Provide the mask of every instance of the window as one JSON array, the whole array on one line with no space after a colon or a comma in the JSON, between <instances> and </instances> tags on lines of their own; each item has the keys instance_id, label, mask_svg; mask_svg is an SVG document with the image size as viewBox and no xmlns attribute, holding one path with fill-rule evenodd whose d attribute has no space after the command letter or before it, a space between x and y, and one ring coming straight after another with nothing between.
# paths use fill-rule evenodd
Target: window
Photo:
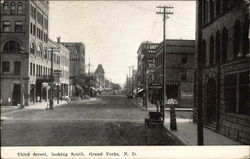
<instances>
[{"instance_id":1,"label":"window","mask_svg":"<svg viewBox=\"0 0 250 159\"><path fill-rule=\"evenodd\" d=\"M35 65L33 62L33 76L35 76L36 71L35 68L36 70Z\"/></svg>"},{"instance_id":2,"label":"window","mask_svg":"<svg viewBox=\"0 0 250 159\"><path fill-rule=\"evenodd\" d=\"M222 36L222 62L225 62L227 58L227 52L228 48L227 50L228 44L228 32L226 28L224 26Z\"/></svg>"},{"instance_id":3,"label":"window","mask_svg":"<svg viewBox=\"0 0 250 159\"><path fill-rule=\"evenodd\" d=\"M186 64L187 64L187 55L182 55L181 62L181 63Z\"/></svg>"},{"instance_id":4,"label":"window","mask_svg":"<svg viewBox=\"0 0 250 159\"><path fill-rule=\"evenodd\" d=\"M245 55L249 54L249 37L248 39L249 33L249 15L247 14L245 18L245 20L243 26L243 56L247 56Z\"/></svg>"},{"instance_id":5,"label":"window","mask_svg":"<svg viewBox=\"0 0 250 159\"><path fill-rule=\"evenodd\" d=\"M221 0L216 0L216 16L220 15L221 5Z\"/></svg>"},{"instance_id":6,"label":"window","mask_svg":"<svg viewBox=\"0 0 250 159\"><path fill-rule=\"evenodd\" d=\"M250 82L249 79L249 71L245 71L247 72L240 73L239 76L239 105L238 113L241 114L249 115L250 114L249 111L250 98L249 95L250 92L248 91L250 90L249 83Z\"/></svg>"},{"instance_id":7,"label":"window","mask_svg":"<svg viewBox=\"0 0 250 159\"><path fill-rule=\"evenodd\" d=\"M32 34L33 25L34 24L30 23L30 34Z\"/></svg>"},{"instance_id":8,"label":"window","mask_svg":"<svg viewBox=\"0 0 250 159\"><path fill-rule=\"evenodd\" d=\"M22 2L18 2L18 4L17 8L18 6L17 10L17 14L22 14L23 12L23 7Z\"/></svg>"},{"instance_id":9,"label":"window","mask_svg":"<svg viewBox=\"0 0 250 159\"><path fill-rule=\"evenodd\" d=\"M44 59L47 59L47 52L48 51L44 50Z\"/></svg>"},{"instance_id":10,"label":"window","mask_svg":"<svg viewBox=\"0 0 250 159\"><path fill-rule=\"evenodd\" d=\"M249 115L249 91L249 71L247 71L240 73L236 74L226 75L224 80L225 86L224 94L225 96L226 112L231 113L235 113Z\"/></svg>"},{"instance_id":11,"label":"window","mask_svg":"<svg viewBox=\"0 0 250 159\"><path fill-rule=\"evenodd\" d=\"M42 57L42 48L40 44L38 47L37 45L37 55L41 57Z\"/></svg>"},{"instance_id":12,"label":"window","mask_svg":"<svg viewBox=\"0 0 250 159\"><path fill-rule=\"evenodd\" d=\"M30 76L34 75L33 74L33 65L34 64L30 63Z\"/></svg>"},{"instance_id":13,"label":"window","mask_svg":"<svg viewBox=\"0 0 250 159\"><path fill-rule=\"evenodd\" d=\"M212 35L210 38L210 53L209 64L212 65L214 64L214 39Z\"/></svg>"},{"instance_id":14,"label":"window","mask_svg":"<svg viewBox=\"0 0 250 159\"><path fill-rule=\"evenodd\" d=\"M216 36L216 44L215 42L216 48L216 55L215 53L216 57L215 56L216 59L216 63L220 63L221 59L221 47L220 42L221 44L220 36L221 38L220 33L221 32L217 31Z\"/></svg>"},{"instance_id":15,"label":"window","mask_svg":"<svg viewBox=\"0 0 250 159\"><path fill-rule=\"evenodd\" d=\"M18 21L16 22L15 23L15 32L22 32L23 27L22 29L23 26L23 23Z\"/></svg>"},{"instance_id":16,"label":"window","mask_svg":"<svg viewBox=\"0 0 250 159\"><path fill-rule=\"evenodd\" d=\"M3 7L3 14L8 14L9 12L9 6L8 2L4 2Z\"/></svg>"},{"instance_id":17,"label":"window","mask_svg":"<svg viewBox=\"0 0 250 159\"><path fill-rule=\"evenodd\" d=\"M35 44L32 42L30 45L30 53L35 54Z\"/></svg>"},{"instance_id":18,"label":"window","mask_svg":"<svg viewBox=\"0 0 250 159\"><path fill-rule=\"evenodd\" d=\"M17 61L15 62L14 63L14 74L16 75L20 75L21 71L21 62Z\"/></svg>"},{"instance_id":19,"label":"window","mask_svg":"<svg viewBox=\"0 0 250 159\"><path fill-rule=\"evenodd\" d=\"M210 21L213 21L214 17L214 0L210 0Z\"/></svg>"},{"instance_id":20,"label":"window","mask_svg":"<svg viewBox=\"0 0 250 159\"><path fill-rule=\"evenodd\" d=\"M183 70L181 74L181 80L187 80L187 71L185 70Z\"/></svg>"},{"instance_id":21,"label":"window","mask_svg":"<svg viewBox=\"0 0 250 159\"><path fill-rule=\"evenodd\" d=\"M11 30L10 25L11 27L10 22L11 21L4 21L3 24L3 32L10 32Z\"/></svg>"},{"instance_id":22,"label":"window","mask_svg":"<svg viewBox=\"0 0 250 159\"><path fill-rule=\"evenodd\" d=\"M2 72L9 72L10 70L10 63L8 62L2 62Z\"/></svg>"},{"instance_id":23,"label":"window","mask_svg":"<svg viewBox=\"0 0 250 159\"><path fill-rule=\"evenodd\" d=\"M206 66L206 42L207 41L203 40L202 45L202 53L199 58L199 62L200 61L202 66Z\"/></svg>"},{"instance_id":24,"label":"window","mask_svg":"<svg viewBox=\"0 0 250 159\"><path fill-rule=\"evenodd\" d=\"M16 6L15 2L12 2L11 5L11 14L16 14Z\"/></svg>"},{"instance_id":25,"label":"window","mask_svg":"<svg viewBox=\"0 0 250 159\"><path fill-rule=\"evenodd\" d=\"M37 26L33 25L33 34L35 37L36 33L36 27Z\"/></svg>"},{"instance_id":26,"label":"window","mask_svg":"<svg viewBox=\"0 0 250 159\"><path fill-rule=\"evenodd\" d=\"M235 23L234 27L233 40L234 53L234 57L239 57L241 56L240 53L241 35L241 26L240 21L237 20Z\"/></svg>"},{"instance_id":27,"label":"window","mask_svg":"<svg viewBox=\"0 0 250 159\"><path fill-rule=\"evenodd\" d=\"M20 50L21 47L19 43L15 41L8 41L4 46L3 52L6 53L20 53L21 49Z\"/></svg>"}]
</instances>

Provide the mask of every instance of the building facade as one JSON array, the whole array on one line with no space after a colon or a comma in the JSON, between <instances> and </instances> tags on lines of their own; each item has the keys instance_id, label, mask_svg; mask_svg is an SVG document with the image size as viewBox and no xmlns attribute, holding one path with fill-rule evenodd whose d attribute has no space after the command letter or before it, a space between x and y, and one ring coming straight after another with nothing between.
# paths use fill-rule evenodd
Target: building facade
<instances>
[{"instance_id":1,"label":"building facade","mask_svg":"<svg viewBox=\"0 0 250 159\"><path fill-rule=\"evenodd\" d=\"M49 2L46 0L42 1L12 0L6 0L1 5L1 26L0 35L1 77L1 105L12 105L23 104L28 105L31 103L40 102L49 98L49 83L49 76L51 72L51 66L52 62L55 68L59 70L64 69L64 75L61 79L66 86L68 82L69 55L67 49L61 46L56 46L58 51L52 52L51 48L52 42L48 39L49 27L48 29L49 6ZM51 62L52 57L53 55L55 61Z\"/></svg>"},{"instance_id":2,"label":"building facade","mask_svg":"<svg viewBox=\"0 0 250 159\"><path fill-rule=\"evenodd\" d=\"M243 0L203 0L198 2L198 10L203 12L196 15L202 15L201 22L200 21L196 24L201 24L202 32L202 41L197 45L200 45L202 51L196 54L196 58L202 72L202 76L200 79L196 75L197 87L199 83L202 88L195 88L196 91L201 91L200 97L196 92L196 97L194 113L194 121L197 121L197 108L198 106L203 108L203 123L209 128L241 143L250 144L250 108L249 95L250 87L249 83L250 79L249 73L250 67L249 40L249 5ZM202 104L198 104L198 97Z\"/></svg>"},{"instance_id":3,"label":"building facade","mask_svg":"<svg viewBox=\"0 0 250 159\"><path fill-rule=\"evenodd\" d=\"M79 78L80 76L85 74L85 47L83 43L79 42L62 42L63 45L70 50L70 79Z\"/></svg>"},{"instance_id":4,"label":"building facade","mask_svg":"<svg viewBox=\"0 0 250 159\"><path fill-rule=\"evenodd\" d=\"M165 66L165 75L166 95L168 100L172 98L177 100L178 106L185 107L193 107L194 80L194 76L195 70L194 70L195 40L176 40L166 39ZM162 83L163 75L163 41L159 46L156 51L156 64L154 81Z\"/></svg>"},{"instance_id":5,"label":"building facade","mask_svg":"<svg viewBox=\"0 0 250 159\"><path fill-rule=\"evenodd\" d=\"M140 89L141 88L145 87L146 82L146 75L147 73L147 78L153 78L152 69L153 71L155 66L156 50L159 45L158 43L154 43L147 41L146 42L142 42L139 47L137 53L137 85Z\"/></svg>"},{"instance_id":6,"label":"building facade","mask_svg":"<svg viewBox=\"0 0 250 159\"><path fill-rule=\"evenodd\" d=\"M103 68L102 64L99 64L96 70L95 71L96 83L96 87L97 89L102 91L103 90L105 89L105 72Z\"/></svg>"}]
</instances>

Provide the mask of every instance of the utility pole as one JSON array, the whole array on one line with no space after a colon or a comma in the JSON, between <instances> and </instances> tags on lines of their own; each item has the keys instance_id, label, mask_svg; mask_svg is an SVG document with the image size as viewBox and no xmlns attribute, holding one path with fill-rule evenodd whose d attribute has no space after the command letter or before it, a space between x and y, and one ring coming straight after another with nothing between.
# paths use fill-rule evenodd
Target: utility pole
<instances>
[{"instance_id":1,"label":"utility pole","mask_svg":"<svg viewBox=\"0 0 250 159\"><path fill-rule=\"evenodd\" d=\"M163 79L162 84L162 110L161 108L163 115L163 120L164 122L165 114L165 95L166 97L165 92L166 88L165 81L165 66L166 66L165 62L166 46L166 37L165 39L166 35L165 33L166 31L166 26L165 28L166 19L170 18L168 16L169 14L173 14L173 12L170 12L165 9L172 9L175 7L171 6L167 6L163 5L165 6L158 6L155 8L163 8L163 12L156 12L156 14L162 14L163 16L163 54L162 73L163 74L162 81Z\"/></svg>"},{"instance_id":2,"label":"utility pole","mask_svg":"<svg viewBox=\"0 0 250 159\"><path fill-rule=\"evenodd\" d=\"M132 94L133 96L134 84L133 79L133 75L134 65L132 67L132 78L131 76L132 84Z\"/></svg>"},{"instance_id":3,"label":"utility pole","mask_svg":"<svg viewBox=\"0 0 250 159\"><path fill-rule=\"evenodd\" d=\"M51 89L50 104L50 105L49 109L52 110L53 110L54 103L53 99L54 91L54 83L53 85L54 81L54 75L53 66L54 60L53 55L54 57L53 50L54 49L52 46L51 51L51 73L50 77Z\"/></svg>"},{"instance_id":4,"label":"utility pole","mask_svg":"<svg viewBox=\"0 0 250 159\"><path fill-rule=\"evenodd\" d=\"M145 54L144 57L144 61L145 69L144 67L145 77L145 97L144 106L147 110L148 93L148 88L147 73L147 58Z\"/></svg>"},{"instance_id":5,"label":"utility pole","mask_svg":"<svg viewBox=\"0 0 250 159\"><path fill-rule=\"evenodd\" d=\"M89 58L88 71L88 75L89 81L88 85L89 84L88 91L89 97L90 95L90 91L91 83L90 85L91 80L90 75L90 58Z\"/></svg>"},{"instance_id":6,"label":"utility pole","mask_svg":"<svg viewBox=\"0 0 250 159\"><path fill-rule=\"evenodd\" d=\"M130 91L131 87L131 66L129 66L129 96L131 92L130 93L131 89Z\"/></svg>"},{"instance_id":7,"label":"utility pole","mask_svg":"<svg viewBox=\"0 0 250 159\"><path fill-rule=\"evenodd\" d=\"M202 100L203 96L202 92L203 88L202 83L202 78L203 64L201 58L202 60L202 13L202 0L197 0L196 2L199 4L195 5L198 7L197 20L198 20L197 25L198 25L197 28L197 43L198 41L197 48L197 59L198 65L197 69L198 75L198 81L197 100L197 119L198 117L197 124L197 137L198 145L203 145L204 140L203 133L203 115Z\"/></svg>"}]
</instances>

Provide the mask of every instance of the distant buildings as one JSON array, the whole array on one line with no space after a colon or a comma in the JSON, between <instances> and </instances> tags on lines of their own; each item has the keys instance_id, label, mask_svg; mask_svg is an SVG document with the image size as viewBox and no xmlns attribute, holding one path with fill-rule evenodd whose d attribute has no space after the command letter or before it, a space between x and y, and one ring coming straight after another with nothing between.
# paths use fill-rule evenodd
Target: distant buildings
<instances>
[{"instance_id":1,"label":"distant buildings","mask_svg":"<svg viewBox=\"0 0 250 159\"><path fill-rule=\"evenodd\" d=\"M99 64L96 70L95 71L96 83L96 87L100 90L104 90L105 86L105 72L102 66L102 64Z\"/></svg>"},{"instance_id":2,"label":"distant buildings","mask_svg":"<svg viewBox=\"0 0 250 159\"><path fill-rule=\"evenodd\" d=\"M165 77L166 93L167 99L173 98L178 101L178 106L185 107L193 107L194 77L194 70L195 40L179 40L167 39L166 42L165 65ZM156 50L156 60L155 75L153 80L162 83L163 75L163 41Z\"/></svg>"},{"instance_id":3,"label":"distant buildings","mask_svg":"<svg viewBox=\"0 0 250 159\"><path fill-rule=\"evenodd\" d=\"M202 13L197 12L197 16L202 14L202 26L197 26L202 28L202 42L197 45L202 45L202 51L196 54L198 65L202 72L202 78L197 77L196 92L201 92L200 94L196 93L194 113L194 120L197 121L197 107L203 107L203 121L207 127L230 138L245 144L250 144L250 84L249 86L250 77L249 73L250 69L249 38L249 4L248 4L242 0L228 0L206 1L204 0L200 2ZM198 84L203 87L198 88Z\"/></svg>"},{"instance_id":4,"label":"distant buildings","mask_svg":"<svg viewBox=\"0 0 250 159\"><path fill-rule=\"evenodd\" d=\"M42 1L12 0L6 0L0 5L1 9L1 31L0 46L1 66L0 70L1 76L1 105L16 105L22 103L26 105L37 102L45 101L49 98L50 86L49 86L52 60L53 58L53 71L59 75L54 79L57 84L57 93L68 95L69 75L69 51L59 43L54 42L48 39L49 27L48 29L49 6L49 2L46 0Z\"/></svg>"}]
</instances>

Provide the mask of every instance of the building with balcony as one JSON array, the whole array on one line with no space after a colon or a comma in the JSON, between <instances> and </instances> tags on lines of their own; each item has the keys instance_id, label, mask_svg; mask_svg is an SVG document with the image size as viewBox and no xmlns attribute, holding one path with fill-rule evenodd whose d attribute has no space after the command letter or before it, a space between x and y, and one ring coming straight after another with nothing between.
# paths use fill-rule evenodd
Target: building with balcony
<instances>
[{"instance_id":1,"label":"building with balcony","mask_svg":"<svg viewBox=\"0 0 250 159\"><path fill-rule=\"evenodd\" d=\"M1 105L10 105L25 104L26 106L36 102L40 102L48 99L49 83L48 78L51 72L51 64L53 64L55 69L62 70L63 75L62 82L66 85L68 85L69 54L67 49L60 45L55 43L48 39L49 27L48 29L49 6L49 2L46 0L42 1L12 0L6 0L0 5L1 9L0 51L1 75ZM51 48L52 46L57 47L53 53ZM52 55L54 60L51 63Z\"/></svg>"},{"instance_id":2,"label":"building with balcony","mask_svg":"<svg viewBox=\"0 0 250 159\"><path fill-rule=\"evenodd\" d=\"M166 39L165 44L166 42L165 61L165 83L166 87L165 92L167 99L174 98L178 102L177 106L184 107L193 107L193 98L194 76L195 70L194 70L195 40L184 40ZM162 83L163 79L163 41L159 46L156 51L156 61L155 74L154 81ZM158 94L161 94L162 90L160 88Z\"/></svg>"},{"instance_id":3,"label":"building with balcony","mask_svg":"<svg viewBox=\"0 0 250 159\"><path fill-rule=\"evenodd\" d=\"M250 104L249 99L250 83L249 85L250 78L249 74L250 66L249 41L249 2L242 0L203 0L197 2L198 9L197 16L199 20L197 28L201 26L202 35L196 35L203 38L201 40L196 42L201 46L201 51L196 53L197 69L201 69L201 77L196 76L197 82L195 90L200 94L196 93L194 115L194 121L197 121L197 107L202 107L203 111L202 115L205 126L213 130L239 142L247 144L250 144ZM198 15L202 16L200 19Z\"/></svg>"}]
</instances>

